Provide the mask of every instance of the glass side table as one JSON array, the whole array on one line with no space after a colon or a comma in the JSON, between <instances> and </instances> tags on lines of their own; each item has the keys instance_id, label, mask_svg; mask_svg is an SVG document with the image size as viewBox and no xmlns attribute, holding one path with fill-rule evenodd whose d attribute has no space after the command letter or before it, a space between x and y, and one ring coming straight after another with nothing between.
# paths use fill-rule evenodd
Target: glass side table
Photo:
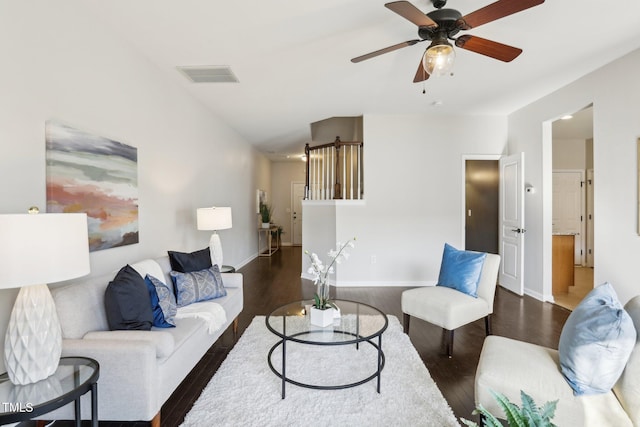
<instances>
[{"instance_id":1,"label":"glass side table","mask_svg":"<svg viewBox=\"0 0 640 427\"><path fill-rule=\"evenodd\" d=\"M75 401L75 423L76 427L81 427L81 413L80 400L81 396L90 391L91 395L91 427L98 427L98 420L97 383L99 376L99 363L93 359L82 357L62 357L55 373L46 379L27 385L16 385L11 383L6 373L0 375L0 425L29 420L63 406L70 402Z\"/></svg>"},{"instance_id":2,"label":"glass side table","mask_svg":"<svg viewBox=\"0 0 640 427\"><path fill-rule=\"evenodd\" d=\"M235 267L234 267L230 265L222 265L220 268L220 272L223 273L235 273L236 271Z\"/></svg>"}]
</instances>

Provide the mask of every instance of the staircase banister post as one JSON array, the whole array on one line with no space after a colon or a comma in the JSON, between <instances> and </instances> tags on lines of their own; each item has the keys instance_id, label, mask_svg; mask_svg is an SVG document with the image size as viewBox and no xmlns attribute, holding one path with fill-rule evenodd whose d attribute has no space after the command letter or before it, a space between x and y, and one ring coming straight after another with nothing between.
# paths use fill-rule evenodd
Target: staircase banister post
<instances>
[{"instance_id":1,"label":"staircase banister post","mask_svg":"<svg viewBox=\"0 0 640 427\"><path fill-rule=\"evenodd\" d=\"M339 136L337 136L333 144L335 148L336 153L335 176L334 195L334 199L342 199L342 193L341 189L342 189L340 181L340 149L342 145L341 141Z\"/></svg>"}]
</instances>

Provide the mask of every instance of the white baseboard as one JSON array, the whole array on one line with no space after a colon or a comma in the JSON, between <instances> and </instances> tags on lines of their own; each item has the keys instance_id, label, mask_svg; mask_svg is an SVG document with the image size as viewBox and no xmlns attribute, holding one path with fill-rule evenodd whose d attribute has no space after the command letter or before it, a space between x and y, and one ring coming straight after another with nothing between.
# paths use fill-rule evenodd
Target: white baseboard
<instances>
[{"instance_id":1,"label":"white baseboard","mask_svg":"<svg viewBox=\"0 0 640 427\"><path fill-rule=\"evenodd\" d=\"M234 268L237 270L242 267L246 265L258 257L258 253L256 252L244 260L234 265Z\"/></svg>"},{"instance_id":2,"label":"white baseboard","mask_svg":"<svg viewBox=\"0 0 640 427\"><path fill-rule=\"evenodd\" d=\"M308 273L309 272L303 271L302 270L301 277L302 279L313 280L313 276ZM333 285L332 281L330 279L330 285Z\"/></svg>"},{"instance_id":3,"label":"white baseboard","mask_svg":"<svg viewBox=\"0 0 640 427\"><path fill-rule=\"evenodd\" d=\"M435 286L438 281L342 281L334 286L338 287L416 287Z\"/></svg>"},{"instance_id":4,"label":"white baseboard","mask_svg":"<svg viewBox=\"0 0 640 427\"><path fill-rule=\"evenodd\" d=\"M336 287L411 287L430 286L434 286L438 282L434 280L428 281L341 281L337 283L333 279L329 279L329 285ZM313 280L313 276L306 271L301 273L301 278L309 280Z\"/></svg>"},{"instance_id":5,"label":"white baseboard","mask_svg":"<svg viewBox=\"0 0 640 427\"><path fill-rule=\"evenodd\" d=\"M527 288L524 289L524 294L540 301L547 302L552 302L554 301L552 295L549 299L549 296L546 296L540 293Z\"/></svg>"}]
</instances>

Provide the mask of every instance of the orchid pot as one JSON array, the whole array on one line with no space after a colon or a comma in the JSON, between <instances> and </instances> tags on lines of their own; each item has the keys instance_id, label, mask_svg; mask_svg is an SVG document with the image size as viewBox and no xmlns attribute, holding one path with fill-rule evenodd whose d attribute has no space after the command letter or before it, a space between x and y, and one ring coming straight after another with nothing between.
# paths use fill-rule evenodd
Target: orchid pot
<instances>
[{"instance_id":1,"label":"orchid pot","mask_svg":"<svg viewBox=\"0 0 640 427\"><path fill-rule=\"evenodd\" d=\"M330 307L326 309L319 309L314 306L312 306L310 310L310 323L313 325L323 327L329 326L333 323L334 315L334 309Z\"/></svg>"}]
</instances>

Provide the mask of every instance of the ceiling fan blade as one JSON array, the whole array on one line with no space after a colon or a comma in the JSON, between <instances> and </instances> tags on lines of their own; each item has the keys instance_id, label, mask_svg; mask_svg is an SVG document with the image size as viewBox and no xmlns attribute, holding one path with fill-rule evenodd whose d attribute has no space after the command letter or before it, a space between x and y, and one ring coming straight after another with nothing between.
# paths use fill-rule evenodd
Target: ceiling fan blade
<instances>
[{"instance_id":1,"label":"ceiling fan blade","mask_svg":"<svg viewBox=\"0 0 640 427\"><path fill-rule=\"evenodd\" d=\"M461 48L467 50L497 59L506 62L510 62L522 53L522 49L517 48L475 36L468 35L464 35L457 38L455 41L456 46Z\"/></svg>"},{"instance_id":2,"label":"ceiling fan blade","mask_svg":"<svg viewBox=\"0 0 640 427\"><path fill-rule=\"evenodd\" d=\"M421 26L436 27L439 25L411 3L407 1L396 1L385 4L386 7L396 13L420 27Z\"/></svg>"},{"instance_id":3,"label":"ceiling fan blade","mask_svg":"<svg viewBox=\"0 0 640 427\"><path fill-rule=\"evenodd\" d=\"M499 0L495 2L464 16L458 20L458 26L463 29L467 30L510 15L544 3L544 0Z\"/></svg>"},{"instance_id":4,"label":"ceiling fan blade","mask_svg":"<svg viewBox=\"0 0 640 427\"><path fill-rule=\"evenodd\" d=\"M418 69L415 75L413 82L416 83L421 82L427 80L430 76L426 71L423 66L422 58L421 58Z\"/></svg>"},{"instance_id":5,"label":"ceiling fan blade","mask_svg":"<svg viewBox=\"0 0 640 427\"><path fill-rule=\"evenodd\" d=\"M351 59L351 62L356 63L375 57L380 55L400 49L405 47L414 45L419 42L424 40L414 39L391 46L363 55Z\"/></svg>"}]
</instances>

